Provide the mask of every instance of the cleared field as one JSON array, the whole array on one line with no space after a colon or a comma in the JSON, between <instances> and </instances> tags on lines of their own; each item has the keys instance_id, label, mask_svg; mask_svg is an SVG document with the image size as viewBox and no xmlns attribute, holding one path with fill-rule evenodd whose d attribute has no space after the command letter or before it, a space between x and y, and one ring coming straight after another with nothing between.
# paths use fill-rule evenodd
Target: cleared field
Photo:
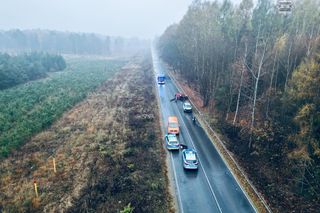
<instances>
[{"instance_id":1,"label":"cleared field","mask_svg":"<svg viewBox=\"0 0 320 213\"><path fill-rule=\"evenodd\" d=\"M124 65L124 61L117 60L104 60L78 58L67 60L68 67L66 71L51 74L49 78L31 82L12 88L0 91L0 158L5 157L10 153L28 140L36 133L49 126L67 110L86 97L88 93L93 90L112 75Z\"/></svg>"}]
</instances>

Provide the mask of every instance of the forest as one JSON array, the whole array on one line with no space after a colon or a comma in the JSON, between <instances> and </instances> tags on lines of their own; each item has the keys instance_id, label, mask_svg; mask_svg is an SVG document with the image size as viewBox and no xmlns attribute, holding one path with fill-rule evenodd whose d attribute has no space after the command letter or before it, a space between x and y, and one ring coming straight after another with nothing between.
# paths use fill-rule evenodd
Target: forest
<instances>
[{"instance_id":1,"label":"forest","mask_svg":"<svg viewBox=\"0 0 320 213\"><path fill-rule=\"evenodd\" d=\"M36 51L40 51L58 54L94 55L116 55L131 54L143 49L149 45L149 41L136 38L126 38L114 36L107 36L91 33L83 33L67 32L48 30L26 30L12 29L14 30L0 31L0 51L14 53Z\"/></svg>"},{"instance_id":2,"label":"forest","mask_svg":"<svg viewBox=\"0 0 320 213\"><path fill-rule=\"evenodd\" d=\"M22 54L15 56L11 56L7 54L0 54L0 90L4 89L23 83L41 78L46 77L48 72L60 71L66 68L66 63L62 56L57 55L53 55L42 53L33 52L28 54Z\"/></svg>"},{"instance_id":3,"label":"forest","mask_svg":"<svg viewBox=\"0 0 320 213\"><path fill-rule=\"evenodd\" d=\"M320 209L320 21L320 1L316 0L293 1L294 5L292 12L288 14L280 14L273 0L258 0L256 4L251 0L242 0L239 5L235 5L228 0L221 2L204 2L196 0L192 4L181 21L168 27L158 40L157 45L163 60L173 68L173 72L182 76L194 90L200 94L203 102L203 108L209 109L212 125L220 130L226 137L228 149L233 152L251 180L262 193L273 210L277 212L289 212L295 210L303 212L315 212Z\"/></svg>"}]
</instances>

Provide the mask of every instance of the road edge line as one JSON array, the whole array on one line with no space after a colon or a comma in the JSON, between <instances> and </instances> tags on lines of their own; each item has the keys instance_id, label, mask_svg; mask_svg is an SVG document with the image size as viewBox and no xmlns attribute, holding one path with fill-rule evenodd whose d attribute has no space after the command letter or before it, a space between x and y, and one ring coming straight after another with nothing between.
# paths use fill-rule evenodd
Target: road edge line
<instances>
[{"instance_id":1,"label":"road edge line","mask_svg":"<svg viewBox=\"0 0 320 213\"><path fill-rule=\"evenodd\" d=\"M181 213L184 213L179 186L177 177L176 172L174 168L174 161L172 155L172 153L168 153L170 154L170 160L172 165L167 165L168 169L169 168L173 171L174 175L174 183L176 190L176 194L178 195L178 199L174 199L178 201L178 206ZM165 132L163 126L163 122L161 110L161 105L159 93L159 90L157 82L154 82L154 86L155 86L157 92L156 96L157 101L157 105L159 117L161 133L164 135ZM156 73L154 65L153 54L152 47L150 48L151 52L152 68L152 69L154 76L155 77L157 73ZM171 184L169 180L173 178L169 176L171 175L168 175L167 177L169 181L169 184ZM167 157L165 158L168 158L168 155L166 154ZM169 191L171 191L170 188ZM170 195L173 196L173 195L174 194ZM176 206L175 204L174 206ZM162 141L162 138L161 139Z\"/></svg>"},{"instance_id":2,"label":"road edge line","mask_svg":"<svg viewBox=\"0 0 320 213\"><path fill-rule=\"evenodd\" d=\"M252 206L256 212L258 212L255 204L252 200L247 191L242 186L242 185L238 179L238 177L234 172L232 168L230 167L228 162L225 158L223 154L221 153L220 149L211 137L207 129L208 128L209 128L216 138L224 150L235 165L238 170L239 170L240 174L244 177L246 181L252 189L253 191L260 200L267 212L272 213L272 211L264 199L257 190L252 184L238 164L229 152L221 140L212 128L208 123L204 117L203 119L203 114L189 98L189 102L194 106L198 113L198 118L202 118L197 120L206 125L201 126L207 127L203 129L205 130L205 131L209 137L212 143L215 147L221 157L236 181L242 190ZM172 75L170 70L168 68L168 74L178 88L186 94L182 87L178 84L176 79Z\"/></svg>"},{"instance_id":3,"label":"road edge line","mask_svg":"<svg viewBox=\"0 0 320 213\"><path fill-rule=\"evenodd\" d=\"M222 208L221 208L215 193L212 187L208 177L205 170L202 165L201 160L201 159L198 154L198 157L201 169L203 170L206 180L209 186L211 192L215 200L220 213L222 213ZM192 144L194 149L195 149L197 152L196 147L188 130L187 133L187 134ZM183 119L181 119L183 124L185 125L185 129L188 129L186 124Z\"/></svg>"}]
</instances>

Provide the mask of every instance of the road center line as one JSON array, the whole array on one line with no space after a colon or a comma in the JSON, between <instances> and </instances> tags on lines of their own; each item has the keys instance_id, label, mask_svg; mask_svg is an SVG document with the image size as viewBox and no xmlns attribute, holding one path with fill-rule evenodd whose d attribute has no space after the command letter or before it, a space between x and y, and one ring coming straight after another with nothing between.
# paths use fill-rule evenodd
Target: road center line
<instances>
[{"instance_id":1,"label":"road center line","mask_svg":"<svg viewBox=\"0 0 320 213\"><path fill-rule=\"evenodd\" d=\"M206 181L209 186L211 192L213 196L218 208L220 213L222 213L222 210L220 206L216 196L210 182L208 177L202 165L201 160L198 154L199 163L200 161L200 166L202 170L204 173L206 180ZM185 122L182 118L182 115L178 107L178 105L176 105L176 107L178 111L180 116L180 120L181 120L186 130L187 134L186 134L188 138L191 142L194 149L196 150L196 148L191 136L188 130L187 126ZM173 85L177 88L174 82L172 80L172 85Z\"/></svg>"},{"instance_id":2,"label":"road center line","mask_svg":"<svg viewBox=\"0 0 320 213\"><path fill-rule=\"evenodd\" d=\"M210 182L206 173L202 165L199 155L198 154L199 163L200 161L200 166L203 171L207 182L209 186L211 192L213 196L218 207L220 213L222 213L222 210L220 206L216 196ZM194 143L189 132L187 131L186 131L190 141L191 141L192 144L194 149L197 151ZM186 130L187 128L187 127L183 119L181 119L183 124L184 124L185 128Z\"/></svg>"}]
</instances>

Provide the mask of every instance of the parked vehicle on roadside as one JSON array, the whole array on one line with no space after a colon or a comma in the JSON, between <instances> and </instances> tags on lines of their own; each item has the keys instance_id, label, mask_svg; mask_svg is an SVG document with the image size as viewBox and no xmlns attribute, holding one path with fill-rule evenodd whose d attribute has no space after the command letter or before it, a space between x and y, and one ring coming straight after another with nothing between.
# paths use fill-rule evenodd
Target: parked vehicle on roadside
<instances>
[{"instance_id":1,"label":"parked vehicle on roadside","mask_svg":"<svg viewBox=\"0 0 320 213\"><path fill-rule=\"evenodd\" d=\"M157 77L157 81L159 85L161 85L165 84L165 80L166 78L164 74L159 74Z\"/></svg>"},{"instance_id":2,"label":"parked vehicle on roadside","mask_svg":"<svg viewBox=\"0 0 320 213\"><path fill-rule=\"evenodd\" d=\"M198 169L199 162L198 161L197 153L194 149L190 148L186 149L185 148L182 152L183 164L184 169L190 169L194 170Z\"/></svg>"},{"instance_id":3,"label":"parked vehicle on roadside","mask_svg":"<svg viewBox=\"0 0 320 213\"><path fill-rule=\"evenodd\" d=\"M192 105L188 102L184 102L183 105L183 111L186 112L192 112Z\"/></svg>"},{"instance_id":4,"label":"parked vehicle on roadside","mask_svg":"<svg viewBox=\"0 0 320 213\"><path fill-rule=\"evenodd\" d=\"M177 134L175 135L179 134L179 127L178 118L175 116L169 116L168 119L167 130L168 128L168 134Z\"/></svg>"},{"instance_id":5,"label":"parked vehicle on roadside","mask_svg":"<svg viewBox=\"0 0 320 213\"><path fill-rule=\"evenodd\" d=\"M182 93L178 92L175 94L175 99L178 100L182 101L183 102L186 100L188 100L188 96Z\"/></svg>"},{"instance_id":6,"label":"parked vehicle on roadside","mask_svg":"<svg viewBox=\"0 0 320 213\"><path fill-rule=\"evenodd\" d=\"M174 134L168 134L165 136L166 146L168 150L179 150L180 146L179 142L176 135Z\"/></svg>"}]
</instances>

